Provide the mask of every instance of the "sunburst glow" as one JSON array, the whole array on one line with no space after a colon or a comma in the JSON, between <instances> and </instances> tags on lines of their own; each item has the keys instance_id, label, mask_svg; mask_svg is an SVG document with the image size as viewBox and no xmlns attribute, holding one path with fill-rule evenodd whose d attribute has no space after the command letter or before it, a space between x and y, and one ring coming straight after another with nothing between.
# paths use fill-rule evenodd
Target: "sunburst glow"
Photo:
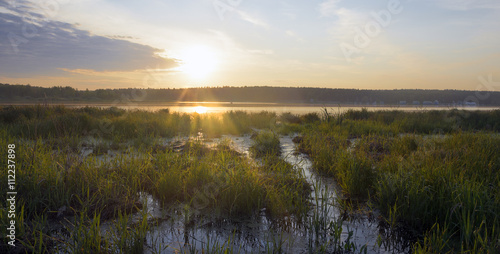
<instances>
[{"instance_id":1,"label":"sunburst glow","mask_svg":"<svg viewBox=\"0 0 500 254\"><path fill-rule=\"evenodd\" d=\"M182 71L189 75L190 78L197 79L204 79L216 69L218 62L214 50L204 46L197 46L185 50L181 57L183 64L181 68Z\"/></svg>"},{"instance_id":2,"label":"sunburst glow","mask_svg":"<svg viewBox=\"0 0 500 254\"><path fill-rule=\"evenodd\" d=\"M207 112L207 108L203 106L197 106L196 108L195 106L194 112L198 113L199 114L203 114Z\"/></svg>"}]
</instances>

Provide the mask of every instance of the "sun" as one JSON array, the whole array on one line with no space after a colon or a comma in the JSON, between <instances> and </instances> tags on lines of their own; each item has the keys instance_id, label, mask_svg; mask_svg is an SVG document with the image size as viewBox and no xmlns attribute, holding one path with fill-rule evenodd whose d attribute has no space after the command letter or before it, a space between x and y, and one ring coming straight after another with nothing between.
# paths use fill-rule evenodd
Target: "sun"
<instances>
[{"instance_id":1,"label":"sun","mask_svg":"<svg viewBox=\"0 0 500 254\"><path fill-rule=\"evenodd\" d=\"M181 58L182 62L181 70L185 73L191 78L199 80L205 78L215 70L217 66L217 60L216 55L214 50L208 47L204 46L195 46L185 50L180 58Z\"/></svg>"},{"instance_id":2,"label":"sun","mask_svg":"<svg viewBox=\"0 0 500 254\"><path fill-rule=\"evenodd\" d=\"M198 113L199 114L203 114L207 112L207 108L203 106L198 106L194 108L194 112Z\"/></svg>"}]
</instances>

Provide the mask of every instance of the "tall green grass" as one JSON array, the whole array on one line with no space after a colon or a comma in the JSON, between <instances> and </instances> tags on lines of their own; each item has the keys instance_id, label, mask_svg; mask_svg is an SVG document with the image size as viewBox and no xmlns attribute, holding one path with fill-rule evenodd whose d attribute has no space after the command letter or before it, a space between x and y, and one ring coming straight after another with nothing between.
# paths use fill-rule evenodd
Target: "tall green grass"
<instances>
[{"instance_id":1,"label":"tall green grass","mask_svg":"<svg viewBox=\"0 0 500 254\"><path fill-rule=\"evenodd\" d=\"M385 215L397 209L397 219L419 232L428 232L426 238L446 232L447 240L443 250L455 251L464 250L486 251L497 248L499 243L494 241L482 241L489 238L495 239L500 236L496 230L500 224L496 216L500 211L500 200L499 196L500 178L499 172L500 166L499 156L500 138L491 134L456 134L444 138L420 139L418 148L405 157L399 157L396 169L394 165L394 159L388 157L386 162L381 162L381 169L382 173L375 187L377 191L377 200L381 210ZM429 244L434 241L423 242ZM423 249L430 247L424 245Z\"/></svg>"},{"instance_id":2,"label":"tall green grass","mask_svg":"<svg viewBox=\"0 0 500 254\"><path fill-rule=\"evenodd\" d=\"M228 150L226 145L222 144L220 149L210 150L200 158L199 153L200 146L191 146L181 155L170 152L157 156L154 162L155 170L150 172L149 179L158 179L153 184L152 194L166 202L181 201L191 203L195 209L202 210L213 209L221 215L248 215L253 214L263 208L267 208L274 215L279 216L284 214L297 212L294 205L306 204L307 189L305 180L292 166L282 161L264 159L265 163L259 167L246 157L239 156L234 151Z\"/></svg>"},{"instance_id":3,"label":"tall green grass","mask_svg":"<svg viewBox=\"0 0 500 254\"><path fill-rule=\"evenodd\" d=\"M336 180L347 200L359 202L370 200L381 213L384 222L410 232L419 239L412 249L416 252L447 252L494 253L499 251L500 223L496 216L500 211L500 160L499 111L485 112L445 111L413 112L385 111L381 112L355 111L333 114L325 109L322 119L317 113L299 117L291 114L231 112L220 114L177 114L166 111L154 112L90 108L71 109L59 106L53 107L32 106L28 107L1 107L0 112L0 146L5 147L10 143L16 143L16 176L18 223L18 238L24 247L19 251L50 252L58 248L73 252L85 253L85 248L95 253L122 252L140 252L143 236L149 227L147 220L131 225L128 214L141 210L139 192L149 193L166 204L182 204L198 214L213 213L222 217L251 216L265 210L271 218L293 217L335 236L339 231L337 221L329 226L321 222L320 209L315 220L308 221L310 186L299 171L279 157L281 153L278 132L285 133L300 131L303 136L298 149L309 154L317 171ZM249 133L255 129L266 129L257 134L251 149L259 163L232 151L225 142L211 150L199 141L189 141L178 151L157 142L158 138L202 134L206 136ZM48 230L48 224L61 221L74 216L64 227L69 236L61 237ZM86 158L79 154L89 136L106 141L90 146L95 152ZM102 221L113 221L116 234L105 234L99 230ZM9 221L4 213L0 213L0 227L5 228ZM5 148L0 155L0 164L7 165ZM106 150L121 150L118 156L110 158ZM0 250L4 250L7 240L3 238ZM0 172L0 178L7 179L5 170ZM7 185L0 185L0 191L7 192ZM351 242L346 242L343 250L352 247ZM212 248L228 250L224 245ZM318 243L319 252L324 244Z\"/></svg>"},{"instance_id":4,"label":"tall green grass","mask_svg":"<svg viewBox=\"0 0 500 254\"><path fill-rule=\"evenodd\" d=\"M484 112L439 111L404 113L398 111L390 112L371 112L363 111L349 111L343 114L332 116L320 123L303 131L304 136L299 145L300 150L309 154L317 171L335 178L347 198L359 200L371 200L381 212L386 223L392 228L396 228L420 239L413 248L415 252L448 252L494 253L499 251L500 246L498 229L500 223L496 216L500 211L500 137L497 133L484 131L496 130L499 123L498 111Z\"/></svg>"},{"instance_id":5,"label":"tall green grass","mask_svg":"<svg viewBox=\"0 0 500 254\"><path fill-rule=\"evenodd\" d=\"M27 228L19 231L17 236L23 243L25 250L44 251L50 252L61 247L70 252L85 253L136 252L143 248L142 239L147 227L143 224L129 230L129 221L125 222L126 215L143 209L139 196L140 192L149 193L167 205L182 203L187 205L191 211L200 214L214 214L221 217L256 216L264 207L271 218L281 218L285 216L296 216L299 220L308 210L308 197L310 190L304 177L291 165L275 157L269 160L263 158L264 163L260 165L230 149L227 143L223 142L212 150L199 141L188 141L180 152L174 152L172 148L155 152L153 147L128 147L128 153L121 153L112 159L93 154L83 158L71 149L54 149L54 144L40 139L33 141L14 141L3 129L0 144L6 148L9 142L16 142L17 169L16 176L18 195L17 211L23 211L20 219ZM72 215L77 219L68 223L65 230L69 232L69 237L62 239L47 230L48 226L47 220L56 224ZM121 235L105 235L100 230L101 222L113 220ZM1 226L6 228L9 222L8 218L2 213ZM6 164L6 156L2 156L0 162ZM8 187L1 184L1 190L6 192ZM6 172L1 172L0 177L6 178ZM9 248L3 240L2 247Z\"/></svg>"},{"instance_id":6,"label":"tall green grass","mask_svg":"<svg viewBox=\"0 0 500 254\"><path fill-rule=\"evenodd\" d=\"M257 158L268 156L280 156L282 152L279 137L277 133L270 131L262 131L252 136L253 143L249 149L253 156Z\"/></svg>"},{"instance_id":7,"label":"tall green grass","mask_svg":"<svg viewBox=\"0 0 500 254\"><path fill-rule=\"evenodd\" d=\"M244 111L232 111L219 114L187 114L171 113L167 110L162 110L155 112L140 110L125 110L114 107L108 108L85 107L81 108L67 108L63 106L37 106L9 106L0 108L0 125L8 131L10 135L32 139L41 138L55 138L73 136L91 136L109 139L129 139L137 137L173 137L179 135L188 135L202 132L207 136L217 137L223 134L233 134L237 135L248 133L254 128L269 128L277 123L277 113L270 112L248 113Z\"/></svg>"}]
</instances>

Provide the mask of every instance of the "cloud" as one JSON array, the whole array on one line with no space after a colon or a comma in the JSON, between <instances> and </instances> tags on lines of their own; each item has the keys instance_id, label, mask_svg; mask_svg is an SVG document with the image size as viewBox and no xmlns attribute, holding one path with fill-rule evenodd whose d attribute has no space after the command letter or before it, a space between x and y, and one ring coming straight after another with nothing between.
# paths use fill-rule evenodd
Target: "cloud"
<instances>
[{"instance_id":1,"label":"cloud","mask_svg":"<svg viewBox=\"0 0 500 254\"><path fill-rule=\"evenodd\" d=\"M318 8L321 15L321 17L327 17L332 16L337 14L337 6L340 1L343 1L341 0L327 0L327 1L320 3Z\"/></svg>"},{"instance_id":2,"label":"cloud","mask_svg":"<svg viewBox=\"0 0 500 254\"><path fill-rule=\"evenodd\" d=\"M280 4L281 6L280 11L282 15L292 20L295 20L297 17L297 13L301 11L299 10L292 5L284 1L281 1Z\"/></svg>"},{"instance_id":3,"label":"cloud","mask_svg":"<svg viewBox=\"0 0 500 254\"><path fill-rule=\"evenodd\" d=\"M249 22L257 26L260 26L265 28L269 28L269 25L265 22L245 12L238 10L237 9L237 14L239 15L242 20Z\"/></svg>"},{"instance_id":4,"label":"cloud","mask_svg":"<svg viewBox=\"0 0 500 254\"><path fill-rule=\"evenodd\" d=\"M127 41L128 38L119 36L107 37L94 35L87 31L78 29L77 25L50 20L44 16L31 10L27 5L19 5L14 8L4 3L0 7L11 11L0 11L0 30L4 36L0 36L0 75L14 77L58 74L65 73L60 68L71 69L84 69L98 72L115 71L128 71L143 70L149 68L159 68L166 69L178 66L177 60L163 57L159 55L163 51L152 47Z\"/></svg>"},{"instance_id":5,"label":"cloud","mask_svg":"<svg viewBox=\"0 0 500 254\"><path fill-rule=\"evenodd\" d=\"M369 14L362 12L345 8L341 8L335 11L338 18L331 27L328 31L334 41L338 42L342 41L343 42L347 42L351 43L355 34L355 28L364 26L369 18Z\"/></svg>"},{"instance_id":6,"label":"cloud","mask_svg":"<svg viewBox=\"0 0 500 254\"><path fill-rule=\"evenodd\" d=\"M304 39L295 32L296 31L290 30L286 30L285 33L286 35L295 39L299 42L305 42L306 40Z\"/></svg>"}]
</instances>

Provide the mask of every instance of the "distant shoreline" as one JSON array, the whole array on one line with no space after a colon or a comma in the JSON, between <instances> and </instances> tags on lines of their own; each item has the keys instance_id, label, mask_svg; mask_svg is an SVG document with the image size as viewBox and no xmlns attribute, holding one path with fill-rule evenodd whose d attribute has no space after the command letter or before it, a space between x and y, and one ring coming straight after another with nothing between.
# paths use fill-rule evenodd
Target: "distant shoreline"
<instances>
[{"instance_id":1,"label":"distant shoreline","mask_svg":"<svg viewBox=\"0 0 500 254\"><path fill-rule=\"evenodd\" d=\"M43 104L77 106L86 105L99 105L106 106L131 104L138 106L148 105L175 106L197 105L220 106L238 106L245 107L268 106L331 107L394 107L414 108L419 107L429 108L436 107L452 108L466 106L477 107L500 107L500 91L431 90L370 90L318 88L282 87L219 87L168 89L103 89L92 91L80 90L70 87L57 87L47 88L24 85L16 85L0 84L0 105L24 105Z\"/></svg>"},{"instance_id":2,"label":"distant shoreline","mask_svg":"<svg viewBox=\"0 0 500 254\"><path fill-rule=\"evenodd\" d=\"M236 108L247 107L316 107L323 108L321 107L332 108L345 107L362 109L363 108L382 108L405 109L471 109L488 110L500 109L500 106L474 106L452 105L379 105L342 104L326 103L284 103L262 102L224 102L190 101L168 102L153 102L149 101L135 102L123 102L115 103L107 101L99 102L62 102L64 101L46 103L22 101L12 101L10 102L0 101L0 106L23 106L44 105L55 106L62 105L68 107L83 107L87 106L94 107L139 107L195 107L195 106Z\"/></svg>"}]
</instances>

